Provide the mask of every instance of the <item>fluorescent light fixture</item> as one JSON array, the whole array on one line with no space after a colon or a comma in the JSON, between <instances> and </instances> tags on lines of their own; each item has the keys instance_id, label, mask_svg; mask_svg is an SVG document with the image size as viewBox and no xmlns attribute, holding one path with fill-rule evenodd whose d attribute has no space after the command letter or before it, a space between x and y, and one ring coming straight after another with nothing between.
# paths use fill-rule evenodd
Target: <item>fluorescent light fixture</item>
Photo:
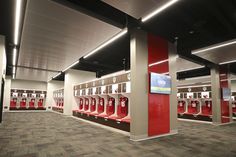
<instances>
[{"instance_id":1,"label":"fluorescent light fixture","mask_svg":"<svg viewBox=\"0 0 236 157\"><path fill-rule=\"evenodd\" d=\"M16 73L16 68L17 67L13 66L12 71L12 75L13 79L15 79Z\"/></svg>"},{"instance_id":2,"label":"fluorescent light fixture","mask_svg":"<svg viewBox=\"0 0 236 157\"><path fill-rule=\"evenodd\" d=\"M79 63L79 60L73 63L73 64L69 66L65 69L61 72L63 72L67 71L69 69Z\"/></svg>"},{"instance_id":3,"label":"fluorescent light fixture","mask_svg":"<svg viewBox=\"0 0 236 157\"><path fill-rule=\"evenodd\" d=\"M20 31L19 33L20 25L21 10L21 8L22 0L16 0L16 4L15 17L15 22L14 37L14 44L17 45L18 45L19 35Z\"/></svg>"},{"instance_id":4,"label":"fluorescent light fixture","mask_svg":"<svg viewBox=\"0 0 236 157\"><path fill-rule=\"evenodd\" d=\"M119 71L105 75L101 76L102 79L110 77L112 77L124 74L130 73L130 70L124 71L126 70L123 70Z\"/></svg>"},{"instance_id":5,"label":"fluorescent light fixture","mask_svg":"<svg viewBox=\"0 0 236 157\"><path fill-rule=\"evenodd\" d=\"M51 77L47 82L49 82L53 79Z\"/></svg>"},{"instance_id":6,"label":"fluorescent light fixture","mask_svg":"<svg viewBox=\"0 0 236 157\"><path fill-rule=\"evenodd\" d=\"M12 63L14 67L16 65L17 51L17 49L15 47L13 50L13 63Z\"/></svg>"},{"instance_id":7,"label":"fluorescent light fixture","mask_svg":"<svg viewBox=\"0 0 236 157\"><path fill-rule=\"evenodd\" d=\"M126 34L128 31L128 29L126 28L124 29L120 32L107 41L102 44L93 50L89 53L82 58L86 58L97 52L114 41Z\"/></svg>"},{"instance_id":8,"label":"fluorescent light fixture","mask_svg":"<svg viewBox=\"0 0 236 157\"><path fill-rule=\"evenodd\" d=\"M221 82L230 81L227 79L223 79L221 80L219 81Z\"/></svg>"},{"instance_id":9,"label":"fluorescent light fixture","mask_svg":"<svg viewBox=\"0 0 236 157\"><path fill-rule=\"evenodd\" d=\"M140 20L143 22L145 22L150 19L154 16L158 14L166 9L172 5L179 1L180 0L172 0L168 2L159 8L158 8L149 14L145 16Z\"/></svg>"},{"instance_id":10,"label":"fluorescent light fixture","mask_svg":"<svg viewBox=\"0 0 236 157\"><path fill-rule=\"evenodd\" d=\"M232 78L231 81L236 81L236 78Z\"/></svg>"},{"instance_id":11,"label":"fluorescent light fixture","mask_svg":"<svg viewBox=\"0 0 236 157\"><path fill-rule=\"evenodd\" d=\"M182 72L187 71L194 70L206 67L204 66L200 66L198 67L190 68L177 71L178 72Z\"/></svg>"},{"instance_id":12,"label":"fluorescent light fixture","mask_svg":"<svg viewBox=\"0 0 236 157\"><path fill-rule=\"evenodd\" d=\"M60 74L61 76L61 72L60 72L54 76L52 77L55 78L59 76Z\"/></svg>"},{"instance_id":13,"label":"fluorescent light fixture","mask_svg":"<svg viewBox=\"0 0 236 157\"><path fill-rule=\"evenodd\" d=\"M224 47L231 45L236 44L236 39L228 41L222 43L213 45L209 47L204 48L196 50L193 51L192 54L196 54L208 51L219 48Z\"/></svg>"},{"instance_id":14,"label":"fluorescent light fixture","mask_svg":"<svg viewBox=\"0 0 236 157\"><path fill-rule=\"evenodd\" d=\"M231 60L233 61L228 61L219 63L219 65L229 64L232 63L236 62L236 60Z\"/></svg>"},{"instance_id":15,"label":"fluorescent light fixture","mask_svg":"<svg viewBox=\"0 0 236 157\"><path fill-rule=\"evenodd\" d=\"M182 85L178 87L177 88L177 89L188 88L200 87L204 87L211 86L211 84L206 84L204 85L200 85L192 86L186 85Z\"/></svg>"},{"instance_id":16,"label":"fluorescent light fixture","mask_svg":"<svg viewBox=\"0 0 236 157\"><path fill-rule=\"evenodd\" d=\"M184 79L187 80L195 80L207 78L210 78L210 76L199 76L201 77L196 77Z\"/></svg>"},{"instance_id":17,"label":"fluorescent light fixture","mask_svg":"<svg viewBox=\"0 0 236 157\"><path fill-rule=\"evenodd\" d=\"M17 67L13 66L12 73L15 74L16 72L16 68Z\"/></svg>"},{"instance_id":18,"label":"fluorescent light fixture","mask_svg":"<svg viewBox=\"0 0 236 157\"><path fill-rule=\"evenodd\" d=\"M150 64L149 63L149 67L160 64L167 62L168 62L168 59L160 61Z\"/></svg>"},{"instance_id":19,"label":"fluorescent light fixture","mask_svg":"<svg viewBox=\"0 0 236 157\"><path fill-rule=\"evenodd\" d=\"M164 75L169 75L169 72L164 72L166 73L160 73Z\"/></svg>"}]
</instances>

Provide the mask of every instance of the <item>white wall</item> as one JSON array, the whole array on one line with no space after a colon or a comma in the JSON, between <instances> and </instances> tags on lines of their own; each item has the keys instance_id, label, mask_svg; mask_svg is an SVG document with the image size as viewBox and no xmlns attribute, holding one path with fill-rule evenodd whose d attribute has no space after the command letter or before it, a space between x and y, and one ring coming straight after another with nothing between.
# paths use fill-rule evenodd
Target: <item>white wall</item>
<instances>
[{"instance_id":1,"label":"white wall","mask_svg":"<svg viewBox=\"0 0 236 157\"><path fill-rule=\"evenodd\" d=\"M86 81L92 80L96 78L96 73L83 71L77 70L70 69L72 70L68 70L65 75L64 94L64 114L67 115L72 115L72 109L76 108L77 105L75 100L74 97L74 89L73 91L74 85L77 85Z\"/></svg>"},{"instance_id":2,"label":"white wall","mask_svg":"<svg viewBox=\"0 0 236 157\"><path fill-rule=\"evenodd\" d=\"M5 37L0 35L0 75L2 79L2 77L5 78L6 68L6 58L5 43Z\"/></svg>"},{"instance_id":3,"label":"white wall","mask_svg":"<svg viewBox=\"0 0 236 157\"><path fill-rule=\"evenodd\" d=\"M231 82L231 90L232 92L236 92L236 81L234 80L232 81Z\"/></svg>"},{"instance_id":4,"label":"white wall","mask_svg":"<svg viewBox=\"0 0 236 157\"><path fill-rule=\"evenodd\" d=\"M42 90L46 91L47 89L47 84L46 82L32 81L26 80L28 81L24 80L19 80L15 79L13 80L12 80L11 84L11 88L14 89L14 88L17 89L25 89L38 90Z\"/></svg>"},{"instance_id":5,"label":"white wall","mask_svg":"<svg viewBox=\"0 0 236 157\"><path fill-rule=\"evenodd\" d=\"M0 35L0 99L4 99L3 97L1 98L1 92L2 78L5 79L6 67L6 58L5 43L5 37ZM0 104L1 109L2 107L2 105L4 104Z\"/></svg>"},{"instance_id":6,"label":"white wall","mask_svg":"<svg viewBox=\"0 0 236 157\"><path fill-rule=\"evenodd\" d=\"M7 76L5 80L4 95L4 99L3 106L8 108L5 109L4 107L3 111L8 111L10 107L10 96L11 92L10 94L11 88L11 76Z\"/></svg>"},{"instance_id":7,"label":"white wall","mask_svg":"<svg viewBox=\"0 0 236 157\"><path fill-rule=\"evenodd\" d=\"M53 91L57 90L58 89L64 88L64 82L62 81L57 81L51 80L53 81L48 82L47 87L47 94L46 105L47 111L49 106L51 107L56 105L56 104L53 98Z\"/></svg>"}]
</instances>

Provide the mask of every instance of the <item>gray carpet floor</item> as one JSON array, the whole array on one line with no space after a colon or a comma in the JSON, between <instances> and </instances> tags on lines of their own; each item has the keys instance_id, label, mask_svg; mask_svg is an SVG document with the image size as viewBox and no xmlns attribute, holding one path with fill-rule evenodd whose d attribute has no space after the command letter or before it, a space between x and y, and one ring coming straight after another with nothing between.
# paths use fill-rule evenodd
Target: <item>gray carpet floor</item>
<instances>
[{"instance_id":1,"label":"gray carpet floor","mask_svg":"<svg viewBox=\"0 0 236 157\"><path fill-rule=\"evenodd\" d=\"M188 157L192 156L201 157L236 157L236 123L225 126L215 126L208 124L202 124L187 122L179 122L179 133L176 135L140 142L131 142L128 137L122 135L72 118L63 116L55 113L48 113L4 113L3 117L4 121L0 126L0 157L82 157L155 157Z\"/></svg>"}]
</instances>

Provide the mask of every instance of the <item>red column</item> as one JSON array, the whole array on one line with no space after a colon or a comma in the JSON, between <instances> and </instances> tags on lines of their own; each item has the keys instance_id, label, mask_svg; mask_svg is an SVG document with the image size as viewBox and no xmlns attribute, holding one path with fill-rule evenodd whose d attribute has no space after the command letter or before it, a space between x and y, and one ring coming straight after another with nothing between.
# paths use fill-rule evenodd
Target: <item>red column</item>
<instances>
[{"instance_id":1,"label":"red column","mask_svg":"<svg viewBox=\"0 0 236 157\"><path fill-rule=\"evenodd\" d=\"M229 101L225 101L221 95L221 121L222 123L226 123L230 122L230 116ZM230 88L229 85L228 78L229 80L228 67L226 66L221 66L220 69L220 86L221 90L223 88Z\"/></svg>"},{"instance_id":2,"label":"red column","mask_svg":"<svg viewBox=\"0 0 236 157\"><path fill-rule=\"evenodd\" d=\"M170 131L170 107L169 109L170 100L169 95L159 94L151 94L149 91L148 98L148 136L154 136L163 134L171 132ZM156 65L150 66L148 66L148 73L152 72L159 73L168 73L169 71L169 64L168 60L169 56L168 49L168 41L165 40L159 37L149 34L148 35L148 63L149 65L157 62L164 61L165 62ZM150 77L149 80L150 82Z\"/></svg>"}]
</instances>

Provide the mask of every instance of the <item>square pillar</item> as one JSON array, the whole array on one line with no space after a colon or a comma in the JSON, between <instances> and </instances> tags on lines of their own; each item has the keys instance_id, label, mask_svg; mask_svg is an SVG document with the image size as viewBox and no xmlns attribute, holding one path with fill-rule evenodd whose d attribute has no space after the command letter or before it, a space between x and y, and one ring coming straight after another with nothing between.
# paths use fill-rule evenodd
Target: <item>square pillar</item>
<instances>
[{"instance_id":1,"label":"square pillar","mask_svg":"<svg viewBox=\"0 0 236 157\"><path fill-rule=\"evenodd\" d=\"M10 107L10 103L11 99L10 101L11 97L10 99L11 95L11 77L9 76L8 75L5 79L4 95L3 106L3 111L9 111Z\"/></svg>"},{"instance_id":2,"label":"square pillar","mask_svg":"<svg viewBox=\"0 0 236 157\"><path fill-rule=\"evenodd\" d=\"M223 88L231 89L231 83L228 66L224 65L219 67L214 67L211 69L212 97L212 116L213 124L218 125L232 122L232 110L231 97L229 97L229 100L224 100L223 97Z\"/></svg>"},{"instance_id":3,"label":"square pillar","mask_svg":"<svg viewBox=\"0 0 236 157\"><path fill-rule=\"evenodd\" d=\"M65 75L64 88L64 105L63 114L65 115L72 116L72 112L73 108L77 107L76 101L74 97L74 86L78 84L83 83L83 82L92 80L96 78L96 73L92 72L88 72L84 71L70 69L70 70L67 71Z\"/></svg>"},{"instance_id":4,"label":"square pillar","mask_svg":"<svg viewBox=\"0 0 236 157\"><path fill-rule=\"evenodd\" d=\"M176 51L176 46L170 43L164 39L137 29L132 32L130 45L131 51L131 124L130 128L131 140L137 141L163 136L169 135L177 132L177 101L176 97L177 93L176 82L176 74L175 65L177 56ZM160 74L165 75L169 75L171 78L171 94L155 94L151 93L149 88L150 80L149 76L151 72Z\"/></svg>"},{"instance_id":5,"label":"square pillar","mask_svg":"<svg viewBox=\"0 0 236 157\"><path fill-rule=\"evenodd\" d=\"M219 81L220 83L219 72L219 68L217 67L213 67L215 68L211 68L211 81L212 97L212 120L213 124L220 124L221 122L221 110L220 103L221 99L220 86Z\"/></svg>"},{"instance_id":6,"label":"square pillar","mask_svg":"<svg viewBox=\"0 0 236 157\"><path fill-rule=\"evenodd\" d=\"M130 112L131 116L130 135L131 140L135 140L134 141L146 138L148 137L148 71L147 67L148 63L148 59L147 38L147 33L143 31L139 30L137 30L132 33L131 38L130 46L131 50L130 52L131 58L130 56L131 64L131 83Z\"/></svg>"},{"instance_id":7,"label":"square pillar","mask_svg":"<svg viewBox=\"0 0 236 157\"><path fill-rule=\"evenodd\" d=\"M46 109L47 110L51 111L53 106L56 106L56 103L53 97L53 92L56 90L60 89L64 87L64 83L65 82L61 81L52 80L48 82L47 87L46 103L45 105Z\"/></svg>"}]
</instances>

